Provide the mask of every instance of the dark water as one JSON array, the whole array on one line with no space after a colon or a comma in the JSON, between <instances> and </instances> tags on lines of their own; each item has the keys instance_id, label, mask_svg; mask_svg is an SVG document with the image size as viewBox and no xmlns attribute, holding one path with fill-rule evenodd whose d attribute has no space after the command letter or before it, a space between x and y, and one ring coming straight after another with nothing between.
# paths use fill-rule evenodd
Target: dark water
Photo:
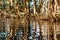
<instances>
[{"instance_id":1,"label":"dark water","mask_svg":"<svg viewBox=\"0 0 60 40\"><path fill-rule=\"evenodd\" d=\"M6 19L0 18L0 40L60 40L60 23L56 21L56 22L50 21L46 21L38 20L40 21L31 20L29 24L28 21L29 20L23 19L24 20L16 18ZM30 24L30 27L27 25Z\"/></svg>"}]
</instances>

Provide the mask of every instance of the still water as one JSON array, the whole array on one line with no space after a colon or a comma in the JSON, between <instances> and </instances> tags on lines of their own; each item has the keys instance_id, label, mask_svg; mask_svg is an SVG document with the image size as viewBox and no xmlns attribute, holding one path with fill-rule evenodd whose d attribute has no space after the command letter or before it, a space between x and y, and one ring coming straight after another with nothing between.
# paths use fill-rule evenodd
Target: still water
<instances>
[{"instance_id":1,"label":"still water","mask_svg":"<svg viewBox=\"0 0 60 40\"><path fill-rule=\"evenodd\" d=\"M28 27L28 20L24 19L23 20L15 18L7 19L0 18L0 40L60 40L60 23L56 21L56 22L51 21L47 21L39 20L40 21L31 20L29 24L30 24L30 27Z\"/></svg>"}]
</instances>

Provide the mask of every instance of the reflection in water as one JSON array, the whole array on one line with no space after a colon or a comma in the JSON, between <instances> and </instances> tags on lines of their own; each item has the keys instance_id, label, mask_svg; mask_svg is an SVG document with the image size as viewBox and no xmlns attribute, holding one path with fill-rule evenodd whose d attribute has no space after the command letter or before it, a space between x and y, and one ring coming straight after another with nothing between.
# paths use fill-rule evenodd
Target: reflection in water
<instances>
[{"instance_id":1,"label":"reflection in water","mask_svg":"<svg viewBox=\"0 0 60 40\"><path fill-rule=\"evenodd\" d=\"M27 23L26 19L22 20L20 20L20 22L16 20L18 19L11 19L13 20L7 19L1 19L0 22L0 40L60 40L60 22L59 24L56 20L56 22L48 21L44 21L40 20L40 21L31 20L30 23L30 33L28 33L28 21ZM28 35L29 34L31 35Z\"/></svg>"}]
</instances>

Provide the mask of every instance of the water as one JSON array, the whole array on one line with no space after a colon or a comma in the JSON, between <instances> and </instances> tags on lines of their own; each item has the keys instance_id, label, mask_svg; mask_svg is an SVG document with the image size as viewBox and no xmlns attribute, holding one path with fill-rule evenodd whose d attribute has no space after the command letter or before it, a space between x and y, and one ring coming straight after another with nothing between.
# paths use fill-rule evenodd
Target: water
<instances>
[{"instance_id":1,"label":"water","mask_svg":"<svg viewBox=\"0 0 60 40\"><path fill-rule=\"evenodd\" d=\"M7 19L0 18L0 40L60 40L60 23L56 21L57 22L49 21L45 21L41 20L37 21L33 20L30 21L30 28L29 30L28 27L28 23L26 19L23 20L15 18ZM29 31L30 30L30 33Z\"/></svg>"}]
</instances>

